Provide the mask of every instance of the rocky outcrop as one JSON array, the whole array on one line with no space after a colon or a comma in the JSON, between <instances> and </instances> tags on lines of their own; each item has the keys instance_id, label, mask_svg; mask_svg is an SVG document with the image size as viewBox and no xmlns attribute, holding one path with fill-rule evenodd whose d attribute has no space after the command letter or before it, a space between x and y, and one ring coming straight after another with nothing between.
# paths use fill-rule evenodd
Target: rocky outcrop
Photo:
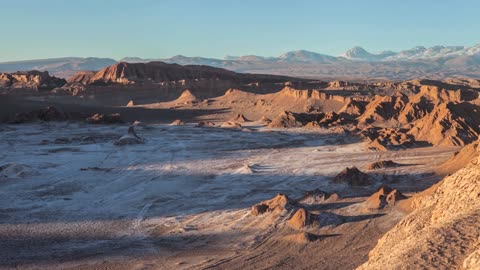
<instances>
[{"instance_id":1,"label":"rocky outcrop","mask_svg":"<svg viewBox=\"0 0 480 270\"><path fill-rule=\"evenodd\" d=\"M443 163L439 165L437 169L436 168L436 173L441 175L445 175L454 173L462 168L467 164L473 159L479 156L479 152L476 150L479 146L480 141L476 141L470 144L469 144L461 149L461 150L454 153L453 156Z\"/></svg>"},{"instance_id":2,"label":"rocky outcrop","mask_svg":"<svg viewBox=\"0 0 480 270\"><path fill-rule=\"evenodd\" d=\"M96 73L96 71L79 71L73 76L69 78L68 78L67 82L70 84L76 83L87 84Z\"/></svg>"},{"instance_id":3,"label":"rocky outcrop","mask_svg":"<svg viewBox=\"0 0 480 270\"><path fill-rule=\"evenodd\" d=\"M66 80L50 76L47 71L42 72L34 70L31 71L21 71L13 73L0 73L0 90L7 90L7 91L24 89L25 90L42 91L46 91L51 90L55 88L64 86L66 83Z\"/></svg>"},{"instance_id":4,"label":"rocky outcrop","mask_svg":"<svg viewBox=\"0 0 480 270\"><path fill-rule=\"evenodd\" d=\"M399 130L408 136L410 141L422 142L434 145L457 146L463 146L475 140L480 133L480 121L477 116L480 111L480 107L471 101L478 98L478 92L460 85L458 89L450 89L455 86L436 81L424 81L411 82L411 86L417 93L410 95L406 95L400 92L394 95L376 95L366 106L364 112L357 117L359 127L375 126L390 129L389 133L395 130ZM341 111L355 115L359 110L354 106L348 103ZM389 138L385 138L374 144L389 145L397 145L397 142L389 142ZM376 132L370 136L372 142L380 135ZM361 134L366 134L375 130L371 129Z\"/></svg>"},{"instance_id":5,"label":"rocky outcrop","mask_svg":"<svg viewBox=\"0 0 480 270\"><path fill-rule=\"evenodd\" d=\"M364 186L372 184L373 180L368 174L364 173L361 171L356 167L350 167L352 168L347 168L338 174L338 176L337 174L333 180L334 183L345 183L351 186Z\"/></svg>"},{"instance_id":6,"label":"rocky outcrop","mask_svg":"<svg viewBox=\"0 0 480 270\"><path fill-rule=\"evenodd\" d=\"M399 201L408 198L401 193L401 192L396 189L393 189L387 186L382 186L364 202L365 208L371 210L379 210L388 207L392 207Z\"/></svg>"},{"instance_id":7,"label":"rocky outcrop","mask_svg":"<svg viewBox=\"0 0 480 270\"><path fill-rule=\"evenodd\" d=\"M20 113L15 115L13 119L8 122L11 124L19 124L26 123L34 121L44 121L48 122L53 121L64 121L70 118L69 116L61 111L55 107L50 106L43 109L35 110L25 113Z\"/></svg>"},{"instance_id":8,"label":"rocky outcrop","mask_svg":"<svg viewBox=\"0 0 480 270\"><path fill-rule=\"evenodd\" d=\"M200 123L199 121L195 127L212 127L216 126L215 123L207 121L200 121Z\"/></svg>"},{"instance_id":9,"label":"rocky outcrop","mask_svg":"<svg viewBox=\"0 0 480 270\"><path fill-rule=\"evenodd\" d=\"M408 130L407 129L389 128L378 128L369 126L369 127L364 129L359 132L361 136L363 136L368 144L368 148L375 151L379 151L396 150L408 147L415 146L415 138L413 135L407 134Z\"/></svg>"},{"instance_id":10,"label":"rocky outcrop","mask_svg":"<svg viewBox=\"0 0 480 270\"><path fill-rule=\"evenodd\" d=\"M411 206L413 211L402 220L379 240L377 246L370 252L368 261L358 269L385 269L386 264L391 269L478 269L480 265L478 260L480 232L478 225L480 221L480 163L479 158L475 157L462 169L450 176L445 177L441 182L419 196L415 195L411 200Z\"/></svg>"},{"instance_id":11,"label":"rocky outcrop","mask_svg":"<svg viewBox=\"0 0 480 270\"><path fill-rule=\"evenodd\" d=\"M224 69L207 66L193 65L187 65L169 64L162 62L134 63L120 62L103 69L92 75L83 73L77 74L68 81L74 81L81 82L85 84L95 84L99 85L112 84L125 84L156 83L162 83L175 81L216 80L221 80L234 82L242 84L258 82L263 82L270 83L287 81L288 77L281 76L254 74L245 74L237 73Z\"/></svg>"},{"instance_id":12,"label":"rocky outcrop","mask_svg":"<svg viewBox=\"0 0 480 270\"><path fill-rule=\"evenodd\" d=\"M312 217L311 213L304 208L300 208L295 211L295 212L291 218L287 221L287 225L294 229L298 229L297 230L305 228L307 226L312 224Z\"/></svg>"},{"instance_id":13,"label":"rocky outcrop","mask_svg":"<svg viewBox=\"0 0 480 270\"><path fill-rule=\"evenodd\" d=\"M412 128L407 132L417 138L415 140L426 141L434 145L457 146L462 146L470 143L476 140L480 134L480 119L478 116L480 113L480 107L469 103L455 103L449 102L447 103L442 103L434 107L432 111L426 116L415 121Z\"/></svg>"},{"instance_id":14,"label":"rocky outcrop","mask_svg":"<svg viewBox=\"0 0 480 270\"><path fill-rule=\"evenodd\" d=\"M264 124L269 125L272 121L271 119L265 116L262 116L259 121L260 122Z\"/></svg>"},{"instance_id":15,"label":"rocky outcrop","mask_svg":"<svg viewBox=\"0 0 480 270\"><path fill-rule=\"evenodd\" d=\"M198 100L196 96L192 94L192 93L189 89L185 89L181 94L174 102L176 104L191 104L197 102L198 102Z\"/></svg>"},{"instance_id":16,"label":"rocky outcrop","mask_svg":"<svg viewBox=\"0 0 480 270\"><path fill-rule=\"evenodd\" d=\"M345 124L348 122L345 118L338 114L334 112L322 113L295 113L287 111L284 111L274 118L268 126L270 128L279 128L306 127L327 127Z\"/></svg>"},{"instance_id":17,"label":"rocky outcrop","mask_svg":"<svg viewBox=\"0 0 480 270\"><path fill-rule=\"evenodd\" d=\"M133 145L138 144L142 144L144 143L144 139L139 137L136 133L134 127L135 126L130 126L126 135L124 135L114 142L114 145L118 146Z\"/></svg>"},{"instance_id":18,"label":"rocky outcrop","mask_svg":"<svg viewBox=\"0 0 480 270\"><path fill-rule=\"evenodd\" d=\"M93 124L118 124L123 123L125 122L121 119L121 115L117 113L113 114L95 114L91 116L86 119L87 122Z\"/></svg>"},{"instance_id":19,"label":"rocky outcrop","mask_svg":"<svg viewBox=\"0 0 480 270\"><path fill-rule=\"evenodd\" d=\"M298 201L304 204L310 204L327 203L334 202L340 199L340 196L336 193L331 193L327 192L317 189L309 191L305 192L304 196L300 199Z\"/></svg>"},{"instance_id":20,"label":"rocky outcrop","mask_svg":"<svg viewBox=\"0 0 480 270\"><path fill-rule=\"evenodd\" d=\"M183 120L177 119L175 120L169 125L174 126L181 126L185 125L185 122L181 121Z\"/></svg>"},{"instance_id":21,"label":"rocky outcrop","mask_svg":"<svg viewBox=\"0 0 480 270\"><path fill-rule=\"evenodd\" d=\"M269 200L266 200L260 203L253 205L251 209L251 214L257 216L257 215L261 215L267 213L282 213L292 206L293 202L284 194L277 194L275 197Z\"/></svg>"},{"instance_id":22,"label":"rocky outcrop","mask_svg":"<svg viewBox=\"0 0 480 270\"><path fill-rule=\"evenodd\" d=\"M243 114L239 113L236 114L228 121L240 123L250 122L250 120L246 118Z\"/></svg>"},{"instance_id":23,"label":"rocky outcrop","mask_svg":"<svg viewBox=\"0 0 480 270\"><path fill-rule=\"evenodd\" d=\"M387 168L391 168L400 166L401 165L391 160L380 160L382 161L378 161L368 164L367 166L367 170L374 170Z\"/></svg>"},{"instance_id":24,"label":"rocky outcrop","mask_svg":"<svg viewBox=\"0 0 480 270\"><path fill-rule=\"evenodd\" d=\"M270 128L284 128L299 127L303 126L302 122L298 120L297 114L295 114L291 112L285 111L280 114L272 120L268 126Z\"/></svg>"},{"instance_id":25,"label":"rocky outcrop","mask_svg":"<svg viewBox=\"0 0 480 270\"><path fill-rule=\"evenodd\" d=\"M242 127L241 124L240 124L236 122L230 121L225 121L227 122L223 122L220 126L222 128L235 128L237 129Z\"/></svg>"}]
</instances>

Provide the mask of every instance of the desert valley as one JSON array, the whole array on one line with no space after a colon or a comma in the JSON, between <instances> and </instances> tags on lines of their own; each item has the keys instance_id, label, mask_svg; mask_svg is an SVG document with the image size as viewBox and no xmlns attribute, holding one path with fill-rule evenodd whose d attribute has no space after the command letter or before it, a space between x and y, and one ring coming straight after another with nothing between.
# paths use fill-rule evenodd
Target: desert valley
<instances>
[{"instance_id":1,"label":"desert valley","mask_svg":"<svg viewBox=\"0 0 480 270\"><path fill-rule=\"evenodd\" d=\"M320 80L301 77L240 73L210 66L168 64L163 62L132 63L118 62L97 71L80 71L67 79L51 76L46 70L0 73L1 107L0 208L0 269L364 269L478 269L480 258L479 225L480 168L478 163L480 124L480 80L462 78L391 80Z\"/></svg>"},{"instance_id":2,"label":"desert valley","mask_svg":"<svg viewBox=\"0 0 480 270\"><path fill-rule=\"evenodd\" d=\"M300 0L224 1L117 0L113 1L0 0L1 19L0 66L0 270L375 270L480 270L480 78L479 1Z\"/></svg>"}]
</instances>

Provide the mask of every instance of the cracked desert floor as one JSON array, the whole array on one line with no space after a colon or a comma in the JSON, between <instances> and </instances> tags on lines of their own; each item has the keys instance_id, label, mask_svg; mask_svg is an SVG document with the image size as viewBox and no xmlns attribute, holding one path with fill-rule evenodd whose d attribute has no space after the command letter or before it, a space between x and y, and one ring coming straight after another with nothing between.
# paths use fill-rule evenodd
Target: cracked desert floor
<instances>
[{"instance_id":1,"label":"cracked desert floor","mask_svg":"<svg viewBox=\"0 0 480 270\"><path fill-rule=\"evenodd\" d=\"M285 130L268 129L255 122L244 124L243 129L199 128L189 124L182 126L152 125L136 126L136 133L146 140L144 144L117 146L112 143L127 132L128 125L92 125L84 123L52 122L18 125L4 125L0 134L0 162L11 166L0 173L0 264L2 269L280 269L352 269L367 261L369 252L380 237L406 215L398 208L370 212L362 206L366 198L376 191L374 186L356 187L332 183L332 178L347 167L355 166L407 195L426 189L441 178L433 173L436 167L457 151L459 147L426 147L380 152L368 151L363 141L351 135L333 133L329 130L296 128ZM341 197L329 203L301 202L310 212L327 216L324 223L300 231L289 228L284 222L289 215L279 216L268 214L255 216L250 213L251 206L281 193L298 200L307 192L316 189L337 194ZM393 159L402 166L369 171L365 168L370 162ZM306 242L304 231L316 238Z\"/></svg>"}]
</instances>

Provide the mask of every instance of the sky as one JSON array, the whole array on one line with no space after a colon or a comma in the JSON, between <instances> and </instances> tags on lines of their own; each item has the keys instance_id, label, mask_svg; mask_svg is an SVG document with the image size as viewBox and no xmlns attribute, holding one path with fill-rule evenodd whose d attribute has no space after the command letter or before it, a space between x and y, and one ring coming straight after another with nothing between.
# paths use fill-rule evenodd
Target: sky
<instances>
[{"instance_id":1,"label":"sky","mask_svg":"<svg viewBox=\"0 0 480 270\"><path fill-rule=\"evenodd\" d=\"M417 46L452 45L472 46L480 43L480 1L474 0L362 0L294 0L87 0L0 0L0 62L73 56L84 57L108 57L118 60L124 57L163 58L179 55L221 58L227 55L248 55L277 56L288 51L303 49L331 55L339 55L353 46L360 46L371 52L387 50L399 51Z\"/></svg>"}]
</instances>

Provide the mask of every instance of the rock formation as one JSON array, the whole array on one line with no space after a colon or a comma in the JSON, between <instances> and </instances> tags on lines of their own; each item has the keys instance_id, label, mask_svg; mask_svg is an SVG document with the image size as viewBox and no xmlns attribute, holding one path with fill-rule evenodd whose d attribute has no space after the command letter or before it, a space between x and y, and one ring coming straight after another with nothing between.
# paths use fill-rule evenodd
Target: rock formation
<instances>
[{"instance_id":1,"label":"rock formation","mask_svg":"<svg viewBox=\"0 0 480 270\"><path fill-rule=\"evenodd\" d=\"M295 212L291 218L287 221L287 225L294 229L302 229L311 224L312 222L312 217L310 213L304 208L300 208L295 211Z\"/></svg>"},{"instance_id":2,"label":"rock formation","mask_svg":"<svg viewBox=\"0 0 480 270\"><path fill-rule=\"evenodd\" d=\"M300 202L304 204L316 204L328 202L334 202L341 198L340 197L337 193L330 193L317 189L309 191L306 191L303 197L298 200Z\"/></svg>"},{"instance_id":3,"label":"rock formation","mask_svg":"<svg viewBox=\"0 0 480 270\"><path fill-rule=\"evenodd\" d=\"M9 91L22 89L25 90L42 91L46 91L51 90L58 87L61 87L66 84L65 80L50 76L47 71L40 72L40 71L33 70L31 71L21 71L13 73L0 73L0 89Z\"/></svg>"},{"instance_id":4,"label":"rock formation","mask_svg":"<svg viewBox=\"0 0 480 270\"><path fill-rule=\"evenodd\" d=\"M197 102L198 102L198 100L196 96L192 94L192 92L191 91L187 89L188 90L184 90L180 96L174 101L174 103L179 104L191 104Z\"/></svg>"},{"instance_id":5,"label":"rock formation","mask_svg":"<svg viewBox=\"0 0 480 270\"><path fill-rule=\"evenodd\" d=\"M364 204L366 209L373 209L377 210L382 209L386 207L391 207L395 205L397 201L402 200L407 198L399 191L395 189L393 189L387 186L382 186L372 195L368 198Z\"/></svg>"},{"instance_id":6,"label":"rock formation","mask_svg":"<svg viewBox=\"0 0 480 270\"><path fill-rule=\"evenodd\" d=\"M178 126L185 125L185 124L182 120L178 119L175 120L169 125L174 126Z\"/></svg>"},{"instance_id":7,"label":"rock formation","mask_svg":"<svg viewBox=\"0 0 480 270\"><path fill-rule=\"evenodd\" d=\"M264 124L269 125L272 121L272 120L265 116L262 116L260 120L258 121Z\"/></svg>"},{"instance_id":8,"label":"rock formation","mask_svg":"<svg viewBox=\"0 0 480 270\"><path fill-rule=\"evenodd\" d=\"M39 120L48 122L51 121L66 121L69 117L68 115L62 112L55 107L49 106L44 109L34 110L26 113L22 113L16 114L12 120L8 123L15 124L19 124L26 123Z\"/></svg>"},{"instance_id":9,"label":"rock formation","mask_svg":"<svg viewBox=\"0 0 480 270\"><path fill-rule=\"evenodd\" d=\"M455 152L453 156L443 163L439 165L436 171L438 174L445 175L454 173L463 167L476 157L478 157L479 153L477 149L479 146L479 141L476 141L464 147L459 151Z\"/></svg>"},{"instance_id":10,"label":"rock formation","mask_svg":"<svg viewBox=\"0 0 480 270\"><path fill-rule=\"evenodd\" d=\"M354 167L350 167L352 168L347 168L341 172L337 175L335 177L333 180L334 183L345 183L351 186L364 186L369 185L373 182L371 178L368 174L361 172L358 168Z\"/></svg>"},{"instance_id":11,"label":"rock formation","mask_svg":"<svg viewBox=\"0 0 480 270\"><path fill-rule=\"evenodd\" d=\"M258 204L252 206L251 210L251 214L256 216L257 215L261 215L267 213L281 213L285 211L291 206L292 206L292 202L286 195L282 194L277 194L275 197L269 200L266 200Z\"/></svg>"},{"instance_id":12,"label":"rock formation","mask_svg":"<svg viewBox=\"0 0 480 270\"><path fill-rule=\"evenodd\" d=\"M415 268L436 269L478 269L480 265L478 260L480 232L477 227L480 222L480 165L479 158L477 156L462 169L450 176L445 177L441 182L419 196L414 195L410 201L413 211L382 237L375 248L370 252L368 261L358 269L385 269L386 264L391 269L411 269Z\"/></svg>"},{"instance_id":13,"label":"rock formation","mask_svg":"<svg viewBox=\"0 0 480 270\"><path fill-rule=\"evenodd\" d=\"M237 129L242 127L241 124L231 121L225 121L227 122L222 123L220 127L225 128L237 128Z\"/></svg>"},{"instance_id":14,"label":"rock formation","mask_svg":"<svg viewBox=\"0 0 480 270\"><path fill-rule=\"evenodd\" d=\"M144 143L144 139L140 138L136 133L134 127L135 126L130 126L128 130L128 133L120 138L116 141L115 140L114 145L121 146L127 145L142 144Z\"/></svg>"},{"instance_id":15,"label":"rock formation","mask_svg":"<svg viewBox=\"0 0 480 270\"><path fill-rule=\"evenodd\" d=\"M195 91L195 93L201 93L201 98L219 96L228 89L240 87L257 91L273 92L280 89L280 84L293 78L282 76L255 74L236 73L225 69L218 68L202 65L186 65L170 64L162 62L134 63L120 62L107 67L93 74L84 72L78 73L69 79L70 85L77 83L90 86L91 91L95 91L96 87L108 86L115 88L127 89L133 91L140 89L145 90L157 90L157 96L163 96L167 99L178 95L185 90ZM262 89L257 86L260 84L264 86Z\"/></svg>"},{"instance_id":16,"label":"rock formation","mask_svg":"<svg viewBox=\"0 0 480 270\"><path fill-rule=\"evenodd\" d=\"M401 165L391 160L380 160L382 161L378 161L368 164L367 166L367 170L375 170L379 169L396 167Z\"/></svg>"},{"instance_id":17,"label":"rock formation","mask_svg":"<svg viewBox=\"0 0 480 270\"><path fill-rule=\"evenodd\" d=\"M215 125L215 123L207 121L201 121L194 127L214 127Z\"/></svg>"},{"instance_id":18,"label":"rock formation","mask_svg":"<svg viewBox=\"0 0 480 270\"><path fill-rule=\"evenodd\" d=\"M236 114L228 121L240 123L250 122L251 121L247 119L243 114L239 113Z\"/></svg>"},{"instance_id":19,"label":"rock formation","mask_svg":"<svg viewBox=\"0 0 480 270\"><path fill-rule=\"evenodd\" d=\"M112 124L123 123L123 121L121 118L120 114L116 113L114 114L95 114L91 116L86 119L87 122L93 124Z\"/></svg>"},{"instance_id":20,"label":"rock formation","mask_svg":"<svg viewBox=\"0 0 480 270\"><path fill-rule=\"evenodd\" d=\"M346 119L334 112L323 113L295 113L287 111L284 111L274 118L268 126L270 128L281 128L304 127L302 126L311 127L328 127L337 125L341 125L347 123Z\"/></svg>"}]
</instances>

